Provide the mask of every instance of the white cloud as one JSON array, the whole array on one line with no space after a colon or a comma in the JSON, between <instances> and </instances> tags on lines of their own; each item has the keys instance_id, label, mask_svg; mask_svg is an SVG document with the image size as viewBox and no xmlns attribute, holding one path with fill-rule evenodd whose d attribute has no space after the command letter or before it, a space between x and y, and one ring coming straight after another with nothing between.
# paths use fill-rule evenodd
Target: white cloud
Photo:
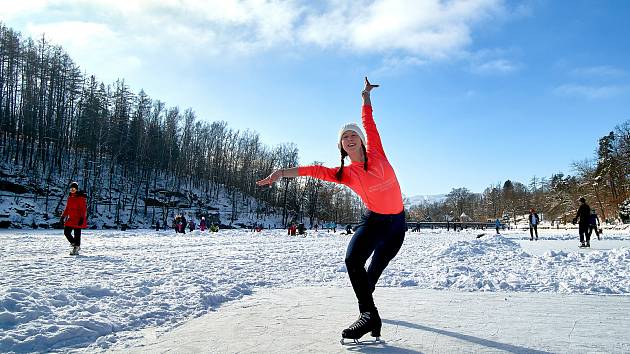
<instances>
[{"instance_id":1,"label":"white cloud","mask_svg":"<svg viewBox=\"0 0 630 354\"><path fill-rule=\"evenodd\" d=\"M484 49L469 53L464 53L461 58L469 62L469 72L480 75L506 75L517 71L521 69L521 64L507 58L520 55L518 49L489 48L491 49Z\"/></svg>"},{"instance_id":2,"label":"white cloud","mask_svg":"<svg viewBox=\"0 0 630 354\"><path fill-rule=\"evenodd\" d=\"M228 53L247 54L273 48L285 48L289 45L293 46L314 45L326 48L330 47L369 53L384 53L388 55L408 55L432 59L447 58L462 50L471 43L472 28L481 21L502 13L503 0L475 0L457 1L421 0L331 1L315 4L306 0L167 0L163 1L141 0L80 0L14 1L0 0L0 4L8 6L11 18L33 23L33 26L46 26L57 31L55 36L62 44L80 40L69 38L76 34L54 28L53 23L86 23L101 24L101 29L107 28L112 33L125 38L125 42L132 48L137 46L153 48L157 46L193 55L224 55ZM92 34L97 41L103 34L94 24L87 32L79 34L84 42Z\"/></svg>"},{"instance_id":3,"label":"white cloud","mask_svg":"<svg viewBox=\"0 0 630 354\"><path fill-rule=\"evenodd\" d=\"M583 98L592 100L609 98L627 93L630 89L630 87L623 83L623 79L627 74L625 70L613 66L605 65L601 65L582 67L572 67L565 59L556 64L562 72L573 78L574 81L578 81L558 86L552 90L554 93L561 96Z\"/></svg>"},{"instance_id":4,"label":"white cloud","mask_svg":"<svg viewBox=\"0 0 630 354\"><path fill-rule=\"evenodd\" d=\"M96 41L101 40L102 34L99 30L108 29L111 35L116 35L124 39L124 45L135 50L151 49L157 52L167 50L192 57L201 55L214 56L229 53L247 54L287 43L294 40L295 27L302 10L294 1L262 0L213 0L209 1L193 0L169 0L165 1L135 0L57 0L55 1L25 1L31 6L20 6L12 5L10 15L0 15L2 19L26 23L34 31L46 30L57 43L64 45L89 40L89 35ZM81 25L86 31L73 32L63 30ZM0 0L1 5L13 3L4 0Z\"/></svg>"},{"instance_id":5,"label":"white cloud","mask_svg":"<svg viewBox=\"0 0 630 354\"><path fill-rule=\"evenodd\" d=\"M377 76L392 75L396 75L405 70L409 68L427 65L428 61L417 57L407 56L405 57L388 57L384 59L380 67L372 73Z\"/></svg>"},{"instance_id":6,"label":"white cloud","mask_svg":"<svg viewBox=\"0 0 630 354\"><path fill-rule=\"evenodd\" d=\"M12 19L25 13L29 13L45 7L49 1L41 0L25 0L21 1L9 0L0 0L0 20L6 21Z\"/></svg>"},{"instance_id":7,"label":"white cloud","mask_svg":"<svg viewBox=\"0 0 630 354\"><path fill-rule=\"evenodd\" d=\"M61 45L77 64L91 73L96 72L100 68L109 68L104 71L109 73L110 77L102 78L112 81L119 77L123 77L140 67L143 63L142 59L137 56L126 41L125 37L119 33L115 32L106 25L97 23L73 21L67 22L58 22L47 24L27 24L26 33L33 38L40 38L43 33L48 42Z\"/></svg>"},{"instance_id":8,"label":"white cloud","mask_svg":"<svg viewBox=\"0 0 630 354\"><path fill-rule=\"evenodd\" d=\"M627 88L620 86L609 85L599 86L592 86L576 84L566 84L556 87L553 91L557 94L562 96L583 98L590 99L600 99L609 98L623 93Z\"/></svg>"},{"instance_id":9,"label":"white cloud","mask_svg":"<svg viewBox=\"0 0 630 354\"><path fill-rule=\"evenodd\" d=\"M36 38L44 34L47 39L59 43L63 43L64 46L73 47L81 47L116 42L118 39L116 33L109 29L107 25L96 23L73 21L67 22L58 22L46 24L27 24L27 31L30 36Z\"/></svg>"},{"instance_id":10,"label":"white cloud","mask_svg":"<svg viewBox=\"0 0 630 354\"><path fill-rule=\"evenodd\" d=\"M494 59L484 62L474 63L472 67L472 71L478 74L506 74L511 73L518 70L519 66L509 60L505 59Z\"/></svg>"},{"instance_id":11,"label":"white cloud","mask_svg":"<svg viewBox=\"0 0 630 354\"><path fill-rule=\"evenodd\" d=\"M378 0L371 2L354 2L336 6L319 14L311 12L306 19L304 25L299 29L301 41L325 47L336 46L364 52L395 52L402 51L410 54L434 59L445 58L457 53L470 43L472 27L478 22L501 12L503 3L498 0L455 1L443 2L436 0Z\"/></svg>"},{"instance_id":12,"label":"white cloud","mask_svg":"<svg viewBox=\"0 0 630 354\"><path fill-rule=\"evenodd\" d=\"M604 65L600 66L596 66L576 68L571 71L571 74L582 77L591 78L601 78L605 79L622 77L626 75L626 72L624 70L611 66Z\"/></svg>"}]
</instances>

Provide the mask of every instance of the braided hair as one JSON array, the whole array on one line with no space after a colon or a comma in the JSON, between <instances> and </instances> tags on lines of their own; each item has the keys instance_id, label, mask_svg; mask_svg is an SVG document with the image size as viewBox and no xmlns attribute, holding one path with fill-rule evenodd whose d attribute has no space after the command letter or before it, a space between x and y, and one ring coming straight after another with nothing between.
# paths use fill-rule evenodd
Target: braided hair
<instances>
[{"instance_id":1,"label":"braided hair","mask_svg":"<svg viewBox=\"0 0 630 354\"><path fill-rule=\"evenodd\" d=\"M335 174L336 180L341 181L343 173L345 157L349 155L348 154L341 146L340 150L341 154L341 164L339 168ZM363 166L365 171L369 170L368 169L368 158L365 146L361 143L361 148L363 152L364 158L364 162Z\"/></svg>"}]
</instances>

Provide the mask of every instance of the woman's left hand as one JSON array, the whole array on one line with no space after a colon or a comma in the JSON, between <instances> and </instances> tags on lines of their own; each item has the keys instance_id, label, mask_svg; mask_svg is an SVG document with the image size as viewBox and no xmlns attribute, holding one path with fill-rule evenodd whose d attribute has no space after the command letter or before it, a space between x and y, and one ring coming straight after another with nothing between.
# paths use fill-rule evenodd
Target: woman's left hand
<instances>
[{"instance_id":1,"label":"woman's left hand","mask_svg":"<svg viewBox=\"0 0 630 354\"><path fill-rule=\"evenodd\" d=\"M375 85L370 83L367 77L365 77L365 86L364 91L367 91L368 93L374 88L379 87L379 85Z\"/></svg>"}]
</instances>

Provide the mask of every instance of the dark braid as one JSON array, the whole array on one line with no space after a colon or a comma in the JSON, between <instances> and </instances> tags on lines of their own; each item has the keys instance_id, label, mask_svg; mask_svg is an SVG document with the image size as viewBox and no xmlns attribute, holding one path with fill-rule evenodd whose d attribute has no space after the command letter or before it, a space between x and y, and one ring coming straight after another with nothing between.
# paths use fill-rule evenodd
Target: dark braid
<instances>
[{"instance_id":1,"label":"dark braid","mask_svg":"<svg viewBox=\"0 0 630 354\"><path fill-rule=\"evenodd\" d=\"M335 175L336 179L341 182L344 166L344 160L346 156L348 156L347 152L342 148L340 148L341 154L341 164L338 170Z\"/></svg>"},{"instance_id":2,"label":"dark braid","mask_svg":"<svg viewBox=\"0 0 630 354\"><path fill-rule=\"evenodd\" d=\"M342 148L340 149L341 153L341 164L339 168L335 174L335 176L338 181L341 181L343 173L344 165L344 160L346 156L348 156L347 152ZM365 171L369 170L368 169L368 158L365 146L362 143L361 147L364 155L364 164L363 166Z\"/></svg>"},{"instance_id":3,"label":"dark braid","mask_svg":"<svg viewBox=\"0 0 630 354\"><path fill-rule=\"evenodd\" d=\"M362 149L364 156L364 170L367 171L368 169L368 158L365 146L362 143Z\"/></svg>"}]
</instances>

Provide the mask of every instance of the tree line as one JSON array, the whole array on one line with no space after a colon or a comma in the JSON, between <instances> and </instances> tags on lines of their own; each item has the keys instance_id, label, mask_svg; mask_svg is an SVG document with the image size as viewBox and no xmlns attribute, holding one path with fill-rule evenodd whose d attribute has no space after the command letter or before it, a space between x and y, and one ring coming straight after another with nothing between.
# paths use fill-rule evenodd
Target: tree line
<instances>
[{"instance_id":1,"label":"tree line","mask_svg":"<svg viewBox=\"0 0 630 354\"><path fill-rule=\"evenodd\" d=\"M232 204L231 220L235 220L242 212L255 213L258 218L280 213L284 224L294 220L350 222L357 219L362 207L359 199L345 188L310 179L286 179L270 188L260 188L254 183L276 169L293 166L299 162L297 145L290 143L270 147L262 143L257 132L234 130L224 121L201 120L191 108L183 110L151 97L142 90L134 94L123 78L110 85L98 81L94 75L83 74L79 67L61 47L49 43L43 35L38 41L28 38L0 23L0 159L29 173L31 184L41 186L40 193L46 195L46 205L48 210L48 191L54 188L64 190L70 180L79 180L90 197L89 210L104 205L118 215L121 208L131 209L131 220L134 213L147 213L146 200L159 198L155 191L159 183L165 181L170 191L202 190L209 206L219 198L220 192L227 193ZM52 213L59 213L61 198L51 206ZM134 196L129 200L121 200L123 194Z\"/></svg>"},{"instance_id":2,"label":"tree line","mask_svg":"<svg viewBox=\"0 0 630 354\"><path fill-rule=\"evenodd\" d=\"M528 184L510 180L488 186L482 193L474 193L464 187L452 189L444 201L410 207L411 219L424 220L444 221L447 216L458 217L465 214L475 220L483 221L506 217L514 220L529 212L532 207L539 213L544 213L545 219L570 223L579 205L578 198L585 197L592 208L596 210L600 219L612 221L619 220L626 222L630 220L630 119L614 128L609 134L600 138L594 158L572 163L575 175L555 174L550 177L532 177Z\"/></svg>"}]
</instances>

